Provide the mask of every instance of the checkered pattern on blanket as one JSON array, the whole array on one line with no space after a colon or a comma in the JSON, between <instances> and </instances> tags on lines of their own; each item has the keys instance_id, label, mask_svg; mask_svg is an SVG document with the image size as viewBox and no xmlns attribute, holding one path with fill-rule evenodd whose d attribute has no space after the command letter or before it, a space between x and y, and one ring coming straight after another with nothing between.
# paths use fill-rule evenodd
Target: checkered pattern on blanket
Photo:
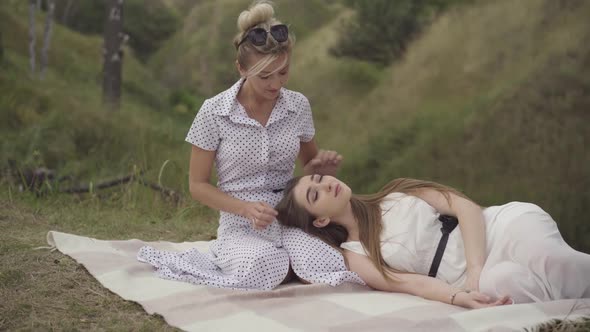
<instances>
[{"instance_id":1,"label":"checkered pattern on blanket","mask_svg":"<svg viewBox=\"0 0 590 332\"><path fill-rule=\"evenodd\" d=\"M349 331L488 331L492 330L507 331L521 330L553 318L564 319L590 315L590 299L553 301L544 303L522 304L475 310L469 310L404 294L398 294L375 291L364 286L349 284L333 287L327 285L291 283L270 291L240 291L221 289L161 279L156 276L152 266L136 261L136 254L140 247L147 244L163 250L183 251L193 247L206 252L209 242L176 243L166 242L145 242L135 239L123 241L105 241L52 231L47 234L48 243L81 264L105 287L127 300L137 302L150 314L158 313L171 325L189 331L321 331L336 330L340 332Z\"/></svg>"}]
</instances>

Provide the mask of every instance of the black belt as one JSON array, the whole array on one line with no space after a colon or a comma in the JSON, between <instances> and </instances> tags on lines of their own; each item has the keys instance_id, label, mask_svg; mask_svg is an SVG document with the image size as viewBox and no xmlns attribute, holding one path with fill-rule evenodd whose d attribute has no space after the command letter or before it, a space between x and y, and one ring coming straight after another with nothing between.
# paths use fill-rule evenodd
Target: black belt
<instances>
[{"instance_id":1,"label":"black belt","mask_svg":"<svg viewBox=\"0 0 590 332\"><path fill-rule=\"evenodd\" d=\"M436 277L437 272L443 256L448 240L449 234L455 229L458 224L458 220L456 217L445 215L440 215L439 220L442 224L441 230L442 236L439 242L430 270L428 274L429 277Z\"/></svg>"}]
</instances>

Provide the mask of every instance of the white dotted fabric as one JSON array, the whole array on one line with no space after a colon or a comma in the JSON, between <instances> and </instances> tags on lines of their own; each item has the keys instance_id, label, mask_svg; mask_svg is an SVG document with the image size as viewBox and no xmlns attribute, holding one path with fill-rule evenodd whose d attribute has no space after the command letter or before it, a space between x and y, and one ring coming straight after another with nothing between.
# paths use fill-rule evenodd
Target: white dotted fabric
<instances>
[{"instance_id":1,"label":"white dotted fabric","mask_svg":"<svg viewBox=\"0 0 590 332\"><path fill-rule=\"evenodd\" d=\"M358 275L347 270L342 255L335 249L298 229L285 229L276 221L261 231L255 230L250 221L240 216L221 211L217 240L211 242L209 252L202 253L195 249L180 253L163 251L147 246L140 249L138 259L155 266L160 277L219 287L245 289L271 289L279 285L286 277L290 262L296 275L307 281L335 285L348 281L364 284ZM301 94L283 88L266 126L250 118L236 99L237 93L245 80L241 79L229 89L206 101L197 115L185 140L203 149L216 152L215 162L219 189L239 199L250 201L264 201L275 207L283 194L272 190L282 189L292 177L301 142L309 142L315 134L309 101Z\"/></svg>"}]
</instances>

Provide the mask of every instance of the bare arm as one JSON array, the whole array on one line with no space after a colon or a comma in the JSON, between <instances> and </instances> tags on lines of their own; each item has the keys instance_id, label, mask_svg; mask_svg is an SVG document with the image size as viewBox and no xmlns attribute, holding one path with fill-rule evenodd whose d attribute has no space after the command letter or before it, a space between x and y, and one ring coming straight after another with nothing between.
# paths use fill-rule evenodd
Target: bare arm
<instances>
[{"instance_id":1,"label":"bare arm","mask_svg":"<svg viewBox=\"0 0 590 332\"><path fill-rule=\"evenodd\" d=\"M223 192L210 183L211 173L215 157L216 151L210 151L202 149L193 145L191 153L189 177L189 187L192 198L214 209L220 210L243 216L251 220L260 220L260 227L271 223L276 215L276 211L266 203L258 202L248 202L237 199Z\"/></svg>"},{"instance_id":2,"label":"bare arm","mask_svg":"<svg viewBox=\"0 0 590 332\"><path fill-rule=\"evenodd\" d=\"M387 272L394 280L388 280L380 273L367 256L357 254L344 249L344 255L349 267L350 271L356 272L367 285L377 290L409 294L422 297L426 299L451 304L451 295L456 294L453 304L469 308L478 308L505 304L509 303L507 296L493 302L487 295L474 291L467 293L438 279L422 275L410 273L399 273Z\"/></svg>"},{"instance_id":3,"label":"bare arm","mask_svg":"<svg viewBox=\"0 0 590 332\"><path fill-rule=\"evenodd\" d=\"M300 160L302 166L304 166L304 167L316 156L318 152L317 143L316 145L315 139L313 139L308 142L300 142L299 160ZM311 174L307 174L305 175L309 175Z\"/></svg>"},{"instance_id":4,"label":"bare arm","mask_svg":"<svg viewBox=\"0 0 590 332\"><path fill-rule=\"evenodd\" d=\"M463 240L467 266L468 279L466 285L467 289L479 290L479 277L482 269L485 263L486 255L486 242L484 218L481 207L468 199L451 193L449 201L440 191L430 189L422 189L416 191L412 194L422 199L432 206L440 213L457 217Z\"/></svg>"}]
</instances>

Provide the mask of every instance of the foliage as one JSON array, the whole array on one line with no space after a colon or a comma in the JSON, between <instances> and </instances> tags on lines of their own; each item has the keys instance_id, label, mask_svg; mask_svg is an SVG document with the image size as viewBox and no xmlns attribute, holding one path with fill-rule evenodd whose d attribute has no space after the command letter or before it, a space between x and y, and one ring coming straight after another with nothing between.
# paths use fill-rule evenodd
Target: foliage
<instances>
[{"instance_id":1,"label":"foliage","mask_svg":"<svg viewBox=\"0 0 590 332\"><path fill-rule=\"evenodd\" d=\"M205 98L199 98L193 93L186 89L179 89L172 92L169 97L169 103L174 106L177 111L181 113L191 112L193 115L198 110L204 101Z\"/></svg>"},{"instance_id":2,"label":"foliage","mask_svg":"<svg viewBox=\"0 0 590 332\"><path fill-rule=\"evenodd\" d=\"M523 2L518 4L507 0L467 7L444 15L432 25L428 32L413 44L404 60L387 68L385 77L363 102L348 111L348 121L331 121L329 126L318 125L318 133L338 127L342 144L330 146L347 155L342 174L357 192L369 192L377 189L392 178L401 177L425 178L458 187L484 206L501 204L513 200L534 202L542 207L554 217L568 243L579 250L590 251L590 227L577 221L584 218L586 207L590 205L589 179L587 173L590 157L584 142L590 141L590 132L583 127L590 119L587 110L590 105L590 55L588 22L580 13L590 9L590 3ZM355 133L353 145L349 144L351 132Z\"/></svg>"},{"instance_id":3,"label":"foliage","mask_svg":"<svg viewBox=\"0 0 590 332\"><path fill-rule=\"evenodd\" d=\"M7 47L5 63L0 66L0 118L1 138L0 142L1 168L5 167L7 160L16 160L18 167L30 167L45 166L79 179L111 177L126 173L135 165L143 169L156 172L163 161L169 159L176 165L183 156L184 146L171 143L181 141L189 120L179 116L169 116L166 97L168 93L129 51L125 59L123 89L123 106L120 114L112 115L102 108L101 101L100 71L101 65L99 54L101 38L80 35L59 25L55 27L47 78L43 81L30 80L28 74L27 24L26 19L26 7L10 7L6 4L0 4L0 28L4 31L11 29L5 40ZM168 185L182 189L185 182L181 171L168 180Z\"/></svg>"},{"instance_id":4,"label":"foliage","mask_svg":"<svg viewBox=\"0 0 590 332\"><path fill-rule=\"evenodd\" d=\"M164 44L148 62L149 66L163 84L172 89L188 89L198 95L209 97L226 89L239 78L235 66L236 51L233 46L232 41L237 31L236 24L239 13L247 8L253 2L249 0L203 0L196 4L185 17L183 28L179 30L168 40ZM307 38L316 34L317 30L332 20L333 16L336 12L333 7L320 0L302 0L298 1L282 0L274 1L277 18L288 25L296 37L295 50Z\"/></svg>"},{"instance_id":5,"label":"foliage","mask_svg":"<svg viewBox=\"0 0 590 332\"><path fill-rule=\"evenodd\" d=\"M47 77L44 83L28 79L28 33L26 0L0 0L0 27L4 56L0 69L0 286L0 316L0 329L69 330L165 330L165 321L151 317L107 291L74 262L59 255L30 249L45 245L44 236L51 229L102 238L186 241L211 239L217 225L217 213L191 201L187 183L189 146L182 140L202 99L228 86L236 78L231 45L237 14L250 4L250 0L199 0L192 7L187 0L161 0L191 9L181 13L187 19L145 65L129 49L125 58L122 111L117 115L107 114L100 104L101 36L81 34L61 25L55 25ZM590 225L586 222L590 203L589 153L590 63L590 31L586 14L590 9L589 1L481 1L440 14L409 46L403 59L387 66L352 58L331 56L328 51L338 35L339 20L348 18L351 10L318 0L292 1L277 1L277 16L292 26L297 36L289 88L302 92L311 100L319 147L336 150L345 156L340 175L358 193L372 192L391 178L403 176L430 179L459 188L484 206L515 200L536 202L554 217L569 245L590 253ZM95 182L146 168L145 177L181 192L187 200L178 207L148 189L132 184L74 197L50 191L44 198L20 191L4 174L8 158L16 160L19 167L47 166L58 170L59 175L72 175L76 182ZM43 14L38 14L37 33L42 31ZM81 6L91 6L99 1L74 1ZM435 17L437 10L423 17Z\"/></svg>"},{"instance_id":6,"label":"foliage","mask_svg":"<svg viewBox=\"0 0 590 332\"><path fill-rule=\"evenodd\" d=\"M348 0L347 3L356 9L356 16L345 24L340 35L338 44L331 50L333 55L349 57L370 61L383 65L387 65L393 61L402 57L412 39L441 12L447 8L459 2L465 2L465 0L398 0L394 1L386 0Z\"/></svg>"},{"instance_id":7,"label":"foliage","mask_svg":"<svg viewBox=\"0 0 590 332\"><path fill-rule=\"evenodd\" d=\"M143 59L157 51L162 44L180 27L181 21L179 15L174 11L156 1L128 0L125 3L125 18L124 25L125 31L130 35L130 45L136 52L139 57Z\"/></svg>"},{"instance_id":8,"label":"foliage","mask_svg":"<svg viewBox=\"0 0 590 332\"><path fill-rule=\"evenodd\" d=\"M140 59L145 59L159 48L164 41L179 28L181 20L177 12L160 1L126 0L124 4L124 30L130 36L129 43ZM74 1L69 10L69 15L65 16L66 1L58 1L56 8L56 19L61 23L76 31L87 34L97 34L102 35L107 9L105 0L98 0L94 1Z\"/></svg>"}]
</instances>

